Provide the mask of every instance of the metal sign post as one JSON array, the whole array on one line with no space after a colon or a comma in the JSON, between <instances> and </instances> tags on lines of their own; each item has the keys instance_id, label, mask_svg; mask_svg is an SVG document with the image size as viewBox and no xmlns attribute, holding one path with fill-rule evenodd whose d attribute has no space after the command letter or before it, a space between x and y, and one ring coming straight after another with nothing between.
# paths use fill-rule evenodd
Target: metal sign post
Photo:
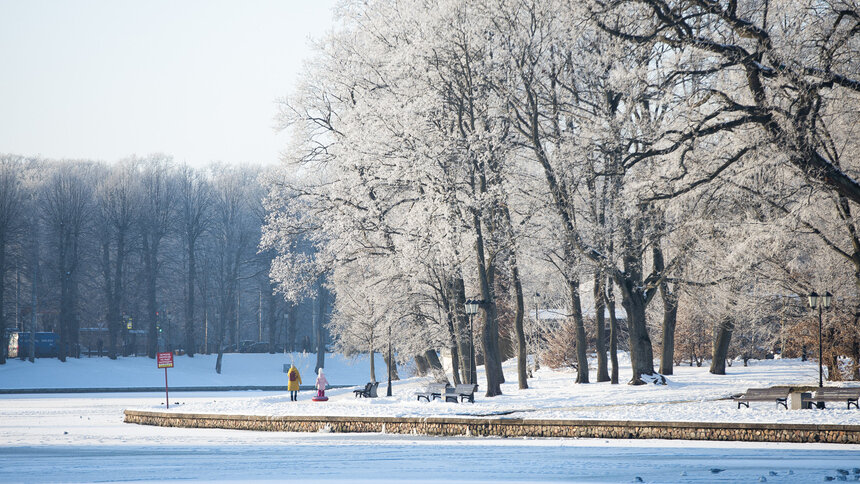
<instances>
[{"instance_id":1,"label":"metal sign post","mask_svg":"<svg viewBox=\"0 0 860 484\"><path fill-rule=\"evenodd\" d=\"M167 368L171 368L174 366L173 359L173 352L158 352L157 355L157 362L158 368L164 368L165 374L165 384L166 404L166 408L169 409L169 394L168 387Z\"/></svg>"}]
</instances>

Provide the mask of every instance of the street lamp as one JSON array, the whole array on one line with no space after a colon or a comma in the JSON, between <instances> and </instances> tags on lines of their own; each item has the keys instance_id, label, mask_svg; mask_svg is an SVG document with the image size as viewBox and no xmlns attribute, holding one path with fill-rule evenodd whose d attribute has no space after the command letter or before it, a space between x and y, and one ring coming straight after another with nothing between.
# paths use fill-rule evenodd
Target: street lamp
<instances>
[{"instance_id":1,"label":"street lamp","mask_svg":"<svg viewBox=\"0 0 860 484\"><path fill-rule=\"evenodd\" d=\"M814 310L817 308L819 313L819 330L818 334L819 344L819 388L823 387L822 338L823 327L822 318L822 313L823 309L829 309L831 304L832 294L827 292L821 297L814 291L808 295L809 306ZM819 299L821 299L821 304L819 304Z\"/></svg>"},{"instance_id":2,"label":"street lamp","mask_svg":"<svg viewBox=\"0 0 860 484\"><path fill-rule=\"evenodd\" d=\"M387 363L388 373L387 396L392 396L392 380L391 373L392 359L391 346L391 326L389 323L388 330L388 359Z\"/></svg>"},{"instance_id":3,"label":"street lamp","mask_svg":"<svg viewBox=\"0 0 860 484\"><path fill-rule=\"evenodd\" d=\"M476 374L476 365L474 351L473 324L473 318L475 314L477 314L479 305L484 302L480 300L472 300L470 299L465 301L465 311L469 318L470 344L469 383L475 384L477 379Z\"/></svg>"}]
</instances>

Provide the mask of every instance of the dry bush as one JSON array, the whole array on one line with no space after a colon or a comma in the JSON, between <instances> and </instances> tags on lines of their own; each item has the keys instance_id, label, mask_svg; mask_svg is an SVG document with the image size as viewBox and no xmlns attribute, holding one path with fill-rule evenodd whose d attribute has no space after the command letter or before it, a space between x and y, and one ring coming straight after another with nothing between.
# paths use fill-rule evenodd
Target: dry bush
<instances>
[{"instance_id":1,"label":"dry bush","mask_svg":"<svg viewBox=\"0 0 860 484\"><path fill-rule=\"evenodd\" d=\"M575 325L571 320L567 320L558 323L557 327L549 331L546 347L541 356L543 364L553 369L568 368L576 368L576 334Z\"/></svg>"}]
</instances>

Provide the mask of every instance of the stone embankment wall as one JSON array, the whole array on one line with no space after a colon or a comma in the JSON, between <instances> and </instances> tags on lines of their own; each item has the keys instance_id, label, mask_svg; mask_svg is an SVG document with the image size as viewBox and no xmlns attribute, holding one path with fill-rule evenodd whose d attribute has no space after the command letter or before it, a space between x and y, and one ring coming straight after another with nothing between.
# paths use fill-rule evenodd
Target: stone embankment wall
<instances>
[{"instance_id":1,"label":"stone embankment wall","mask_svg":"<svg viewBox=\"0 0 860 484\"><path fill-rule=\"evenodd\" d=\"M539 420L496 418L408 418L386 417L264 416L194 414L125 410L125 422L130 423L171 427L235 429L240 430L346 433L350 432L463 436L609 438L638 439L669 439L735 441L860 443L860 425L771 424L737 423L601 421L597 420Z\"/></svg>"}]
</instances>

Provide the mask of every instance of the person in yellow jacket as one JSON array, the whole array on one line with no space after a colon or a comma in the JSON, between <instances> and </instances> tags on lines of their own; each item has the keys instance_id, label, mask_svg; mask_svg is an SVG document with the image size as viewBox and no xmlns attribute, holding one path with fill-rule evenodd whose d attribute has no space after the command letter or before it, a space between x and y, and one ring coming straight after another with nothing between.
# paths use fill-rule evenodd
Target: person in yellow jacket
<instances>
[{"instance_id":1,"label":"person in yellow jacket","mask_svg":"<svg viewBox=\"0 0 860 484\"><path fill-rule=\"evenodd\" d=\"M288 390L290 393L291 401L297 401L297 394L300 388L300 384L302 383L301 377L299 372L295 366L291 364L291 366L287 374L288 378Z\"/></svg>"}]
</instances>

